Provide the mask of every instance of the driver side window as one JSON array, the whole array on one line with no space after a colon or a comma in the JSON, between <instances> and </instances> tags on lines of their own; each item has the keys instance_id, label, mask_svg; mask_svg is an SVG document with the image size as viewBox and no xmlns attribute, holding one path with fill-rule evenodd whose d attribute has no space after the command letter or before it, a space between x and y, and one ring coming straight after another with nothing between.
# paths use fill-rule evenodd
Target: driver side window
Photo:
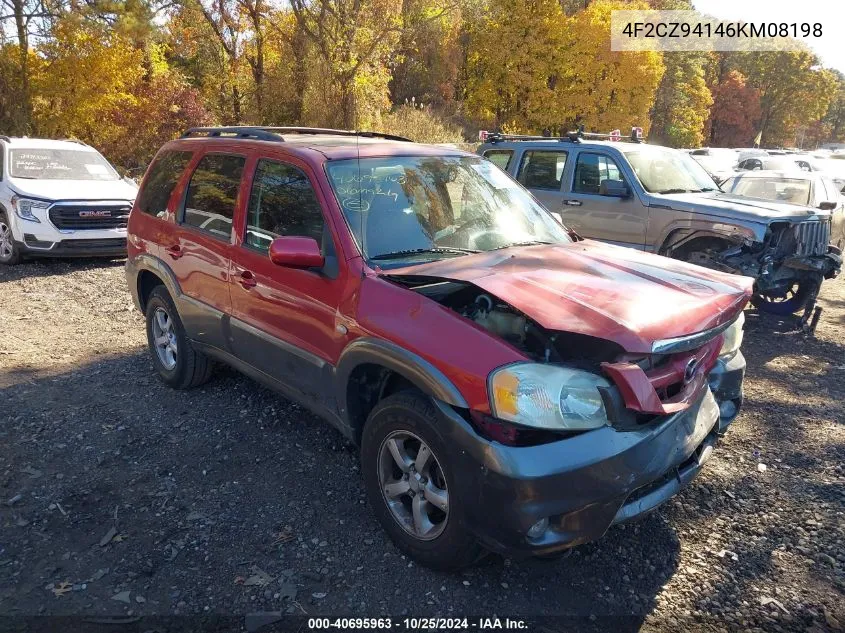
<instances>
[{"instance_id":1,"label":"driver side window","mask_svg":"<svg viewBox=\"0 0 845 633\"><path fill-rule=\"evenodd\" d=\"M297 236L310 237L322 244L324 239L325 223L320 206L307 175L299 169L291 165L272 160L262 159L258 163L253 181L248 208L246 233L244 243L249 247L266 252L274 238L282 236Z\"/></svg>"},{"instance_id":2,"label":"driver side window","mask_svg":"<svg viewBox=\"0 0 845 633\"><path fill-rule=\"evenodd\" d=\"M573 192L599 195L601 183L607 180L622 180L621 173L615 161L607 155L581 152L578 156L576 164L573 187Z\"/></svg>"}]
</instances>

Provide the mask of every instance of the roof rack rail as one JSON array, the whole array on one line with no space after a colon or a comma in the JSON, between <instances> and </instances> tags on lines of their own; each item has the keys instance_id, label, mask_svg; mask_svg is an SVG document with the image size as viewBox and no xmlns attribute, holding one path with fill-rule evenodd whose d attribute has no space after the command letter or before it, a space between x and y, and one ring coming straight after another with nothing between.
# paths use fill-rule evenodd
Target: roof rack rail
<instances>
[{"instance_id":1,"label":"roof rack rail","mask_svg":"<svg viewBox=\"0 0 845 633\"><path fill-rule=\"evenodd\" d=\"M83 141L80 140L76 138L71 137L69 138L58 139L64 142L70 142L82 145L88 147L89 145Z\"/></svg>"},{"instance_id":2,"label":"roof rack rail","mask_svg":"<svg viewBox=\"0 0 845 633\"><path fill-rule=\"evenodd\" d=\"M559 136L552 136L551 134L537 135L523 135L505 134L501 132L488 132L483 130L479 132L479 140L482 142L488 142L493 143L514 140L537 140L550 141L555 140L562 142L580 143L582 139L589 138L604 138L614 141L619 141L623 140L620 129L615 130L607 134L589 132L585 132L583 124L577 130L569 131ZM644 140L641 127L633 127L629 138L624 139L638 144Z\"/></svg>"},{"instance_id":3,"label":"roof rack rail","mask_svg":"<svg viewBox=\"0 0 845 633\"><path fill-rule=\"evenodd\" d=\"M284 140L280 135L268 131L264 128L249 126L226 126L224 127L200 127L190 128L182 134L181 138L200 137L230 137L280 142Z\"/></svg>"},{"instance_id":4,"label":"roof rack rail","mask_svg":"<svg viewBox=\"0 0 845 633\"><path fill-rule=\"evenodd\" d=\"M5 135L0 135L0 140L7 142L11 142L11 138L9 136Z\"/></svg>"},{"instance_id":5,"label":"roof rack rail","mask_svg":"<svg viewBox=\"0 0 845 633\"><path fill-rule=\"evenodd\" d=\"M197 137L230 137L281 142L285 140L283 135L290 134L316 135L321 134L343 136L359 136L369 138L382 138L388 140L411 142L411 139L395 135L369 131L355 131L325 128L300 127L246 126L229 126L225 127L203 127L191 128L182 133L182 138Z\"/></svg>"}]
</instances>

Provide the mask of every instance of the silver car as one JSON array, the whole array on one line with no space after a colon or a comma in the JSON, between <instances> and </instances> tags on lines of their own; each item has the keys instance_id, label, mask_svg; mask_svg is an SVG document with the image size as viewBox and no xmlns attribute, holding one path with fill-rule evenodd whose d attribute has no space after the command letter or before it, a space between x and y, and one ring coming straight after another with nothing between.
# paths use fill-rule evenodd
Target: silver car
<instances>
[{"instance_id":1,"label":"silver car","mask_svg":"<svg viewBox=\"0 0 845 633\"><path fill-rule=\"evenodd\" d=\"M830 244L832 202L824 202L818 209L783 201L747 198L722 191L704 169L685 152L643 143L594 141L572 136L558 138L514 137L492 133L477 151L513 176L565 224L583 236L669 256L719 270L755 277L755 303L761 310L786 315L812 305L823 279L835 277L841 268L841 251Z\"/></svg>"}]
</instances>

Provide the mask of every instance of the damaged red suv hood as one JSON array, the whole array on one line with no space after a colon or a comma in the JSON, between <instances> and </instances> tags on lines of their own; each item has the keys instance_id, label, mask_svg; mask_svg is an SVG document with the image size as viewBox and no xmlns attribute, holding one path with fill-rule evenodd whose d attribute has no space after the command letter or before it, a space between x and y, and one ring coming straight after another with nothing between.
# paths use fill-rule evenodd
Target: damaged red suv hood
<instances>
[{"instance_id":1,"label":"damaged red suv hood","mask_svg":"<svg viewBox=\"0 0 845 633\"><path fill-rule=\"evenodd\" d=\"M753 280L626 248L586 240L568 244L517 247L453 258L381 272L383 276L437 278L471 283L518 309L547 329L572 332L614 341L631 353L651 353L653 341L684 336L715 327L733 319L751 297Z\"/></svg>"}]
</instances>

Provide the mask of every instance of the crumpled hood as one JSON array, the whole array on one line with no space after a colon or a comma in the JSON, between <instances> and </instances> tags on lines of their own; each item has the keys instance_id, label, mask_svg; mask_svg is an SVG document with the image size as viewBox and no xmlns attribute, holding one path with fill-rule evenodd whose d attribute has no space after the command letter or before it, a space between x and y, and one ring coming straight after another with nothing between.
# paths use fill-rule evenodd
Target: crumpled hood
<instances>
[{"instance_id":1,"label":"crumpled hood","mask_svg":"<svg viewBox=\"0 0 845 633\"><path fill-rule=\"evenodd\" d=\"M427 277L469 282L515 307L547 329L572 332L614 341L631 353L649 353L655 340L679 337L709 329L733 319L751 297L753 279L719 272L636 250L586 240L564 245L516 247L379 272L386 277Z\"/></svg>"},{"instance_id":2,"label":"crumpled hood","mask_svg":"<svg viewBox=\"0 0 845 633\"><path fill-rule=\"evenodd\" d=\"M103 180L47 180L10 178L9 181L13 189L21 195L52 201L61 200L119 200L134 201L137 194L138 188L122 180L107 181Z\"/></svg>"},{"instance_id":3,"label":"crumpled hood","mask_svg":"<svg viewBox=\"0 0 845 633\"><path fill-rule=\"evenodd\" d=\"M758 198L753 198L722 192L709 192L707 193L665 194L659 196L660 202L651 201L649 206L664 205L674 210L685 212L708 213L712 215L723 217L752 216L759 220L779 220L790 219L807 220L813 217L819 218L830 217L830 212L810 207Z\"/></svg>"}]
</instances>

